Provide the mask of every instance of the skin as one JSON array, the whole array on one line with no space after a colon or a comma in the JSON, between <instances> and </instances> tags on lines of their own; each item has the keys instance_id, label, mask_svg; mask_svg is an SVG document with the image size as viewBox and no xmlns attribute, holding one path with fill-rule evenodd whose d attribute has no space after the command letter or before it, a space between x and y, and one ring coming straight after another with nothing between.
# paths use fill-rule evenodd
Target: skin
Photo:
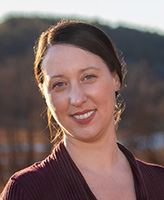
<instances>
[{"instance_id":1,"label":"skin","mask_svg":"<svg viewBox=\"0 0 164 200\"><path fill-rule=\"evenodd\" d=\"M120 82L117 73L111 73L102 59L98 56L74 46L65 44L51 46L48 50L43 61L42 65L44 77L44 81L43 88L47 104L49 107L54 117L63 128L65 130L64 139L64 143L71 157L78 167L96 197L101 200L109 199L109 194L112 199L132 200L135 199L135 195L131 170L128 162L123 154L117 147L114 120L115 92L119 90L120 86ZM127 186L124 182L119 180L127 180ZM82 119L77 119L80 115ZM87 113L87 117L83 115ZM118 191L122 191L121 195Z\"/></svg>"},{"instance_id":2,"label":"skin","mask_svg":"<svg viewBox=\"0 0 164 200\"><path fill-rule=\"evenodd\" d=\"M44 74L46 78L44 86L46 97L47 102L54 116L64 128L68 131L71 136L70 139L74 138L83 141L88 141L86 142L97 140L100 136L105 135L109 133L112 125L114 128L114 120L115 92L120 88L120 83L117 75L114 75L110 73L106 65L101 58L95 55L81 49L68 45L53 45L48 51L43 63ZM78 112L85 112L86 110L95 111L95 115L91 122L87 124L82 125L76 122L72 116Z\"/></svg>"}]
</instances>

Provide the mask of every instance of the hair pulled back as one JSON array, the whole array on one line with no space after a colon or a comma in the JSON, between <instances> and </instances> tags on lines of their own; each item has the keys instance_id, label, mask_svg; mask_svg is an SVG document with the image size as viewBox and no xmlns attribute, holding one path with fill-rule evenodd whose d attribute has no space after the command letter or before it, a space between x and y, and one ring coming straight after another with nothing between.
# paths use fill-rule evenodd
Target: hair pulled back
<instances>
[{"instance_id":1,"label":"hair pulled back","mask_svg":"<svg viewBox=\"0 0 164 200\"><path fill-rule=\"evenodd\" d=\"M110 39L102 30L97 27L86 22L76 21L60 21L56 26L52 26L46 31L42 33L37 43L34 48L35 52L34 73L39 86L41 89L44 82L44 77L42 67L42 61L49 47L56 44L68 44L73 45L82 49L90 52L102 58L111 73L116 72L119 77L121 86L124 78L122 70L125 64L124 61L121 63L118 56L117 52L112 43ZM52 117L49 108L47 108L48 124L52 134L52 128L55 128L55 132L54 141L61 140L62 131L59 126L56 122L52 123ZM117 103L115 107L115 123L117 126L121 114L123 109L122 102L120 104L118 90L116 96ZM43 95L43 91L41 90Z\"/></svg>"}]
</instances>

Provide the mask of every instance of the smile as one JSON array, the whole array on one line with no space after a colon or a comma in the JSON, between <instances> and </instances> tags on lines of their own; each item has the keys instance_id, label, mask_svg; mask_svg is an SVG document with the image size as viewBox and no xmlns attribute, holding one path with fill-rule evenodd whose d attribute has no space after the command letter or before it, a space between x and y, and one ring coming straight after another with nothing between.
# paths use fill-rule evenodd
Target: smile
<instances>
[{"instance_id":1,"label":"smile","mask_svg":"<svg viewBox=\"0 0 164 200\"><path fill-rule=\"evenodd\" d=\"M85 119L91 116L95 111L96 110L92 111L91 111L87 113L79 115L74 115L73 117L77 119Z\"/></svg>"}]
</instances>

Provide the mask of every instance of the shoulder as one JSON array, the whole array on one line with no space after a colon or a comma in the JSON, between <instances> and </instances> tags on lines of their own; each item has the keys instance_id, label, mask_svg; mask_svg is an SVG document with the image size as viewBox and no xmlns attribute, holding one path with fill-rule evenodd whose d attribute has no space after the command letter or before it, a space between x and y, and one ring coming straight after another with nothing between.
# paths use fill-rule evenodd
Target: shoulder
<instances>
[{"instance_id":1,"label":"shoulder","mask_svg":"<svg viewBox=\"0 0 164 200\"><path fill-rule=\"evenodd\" d=\"M15 174L11 176L2 193L2 199L10 199L10 196L14 197L14 199L19 199L23 200L27 198L28 199L46 199L49 194L49 191L52 186L51 187L51 182L52 176L55 166L56 161L55 154L50 154L45 160L35 163L32 165L15 173Z\"/></svg>"},{"instance_id":2,"label":"shoulder","mask_svg":"<svg viewBox=\"0 0 164 200\"><path fill-rule=\"evenodd\" d=\"M10 178L4 189L0 195L0 200L10 200L14 199L21 200L25 200L29 199L26 195L26 193L22 190L24 189L20 187L19 184Z\"/></svg>"},{"instance_id":3,"label":"shoulder","mask_svg":"<svg viewBox=\"0 0 164 200\"><path fill-rule=\"evenodd\" d=\"M149 194L151 194L151 196L155 195L161 197L158 199L163 199L164 197L163 187L164 183L164 167L159 165L147 163L136 159L137 164L143 179L146 186Z\"/></svg>"},{"instance_id":4,"label":"shoulder","mask_svg":"<svg viewBox=\"0 0 164 200\"><path fill-rule=\"evenodd\" d=\"M137 193L143 197L144 195L144 199L153 199L151 200L158 199L164 199L164 192L163 188L164 182L164 167L159 165L147 163L140 160L136 159L130 151L124 146L118 143L119 148L120 148L128 160L131 167L134 179L134 182Z\"/></svg>"},{"instance_id":5,"label":"shoulder","mask_svg":"<svg viewBox=\"0 0 164 200\"><path fill-rule=\"evenodd\" d=\"M147 176L150 178L156 177L154 178L158 179L156 178L163 179L164 182L164 167L160 165L148 163L144 162L140 160L136 159L136 162L140 170L144 177L145 176Z\"/></svg>"},{"instance_id":6,"label":"shoulder","mask_svg":"<svg viewBox=\"0 0 164 200\"><path fill-rule=\"evenodd\" d=\"M148 175L146 176L150 175L150 177L157 176L163 177L164 175L164 167L160 165L155 164L147 163L136 158L134 156L126 147L118 143L118 145L121 150L127 158L131 166L135 171L135 169L139 170L140 173L145 176Z\"/></svg>"},{"instance_id":7,"label":"shoulder","mask_svg":"<svg viewBox=\"0 0 164 200\"><path fill-rule=\"evenodd\" d=\"M24 169L17 172L13 175L11 176L6 185L1 195L1 199L6 199L4 200L13 199L20 199L24 200L27 199L31 199L30 196L32 195L28 195L28 187L30 187L31 183L32 181L34 181L29 179L33 178L32 173L32 166L29 167Z\"/></svg>"},{"instance_id":8,"label":"shoulder","mask_svg":"<svg viewBox=\"0 0 164 200\"><path fill-rule=\"evenodd\" d=\"M136 159L136 162L143 181L147 190L147 192L151 198L152 199L164 199L164 193L163 189L164 181L164 167L159 165L147 163L144 162Z\"/></svg>"}]
</instances>

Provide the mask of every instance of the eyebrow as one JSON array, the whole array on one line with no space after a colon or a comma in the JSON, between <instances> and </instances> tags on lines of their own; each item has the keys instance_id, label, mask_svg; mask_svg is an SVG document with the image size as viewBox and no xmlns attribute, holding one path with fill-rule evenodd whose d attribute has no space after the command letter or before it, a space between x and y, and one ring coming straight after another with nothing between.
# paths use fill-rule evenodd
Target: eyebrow
<instances>
[{"instance_id":1,"label":"eyebrow","mask_svg":"<svg viewBox=\"0 0 164 200\"><path fill-rule=\"evenodd\" d=\"M50 79L57 78L65 77L61 74L57 75L54 75L50 77Z\"/></svg>"},{"instance_id":2,"label":"eyebrow","mask_svg":"<svg viewBox=\"0 0 164 200\"><path fill-rule=\"evenodd\" d=\"M96 67L92 66L90 67L88 67L80 70L80 72L83 72L87 70L94 69L100 71L100 69Z\"/></svg>"},{"instance_id":3,"label":"eyebrow","mask_svg":"<svg viewBox=\"0 0 164 200\"><path fill-rule=\"evenodd\" d=\"M100 71L101 70L93 66L90 67L88 67L80 70L80 74L81 73L88 70L93 69L98 70L96 71ZM61 78L65 76L61 74L58 75L54 75L50 77L50 79L57 78Z\"/></svg>"}]
</instances>

